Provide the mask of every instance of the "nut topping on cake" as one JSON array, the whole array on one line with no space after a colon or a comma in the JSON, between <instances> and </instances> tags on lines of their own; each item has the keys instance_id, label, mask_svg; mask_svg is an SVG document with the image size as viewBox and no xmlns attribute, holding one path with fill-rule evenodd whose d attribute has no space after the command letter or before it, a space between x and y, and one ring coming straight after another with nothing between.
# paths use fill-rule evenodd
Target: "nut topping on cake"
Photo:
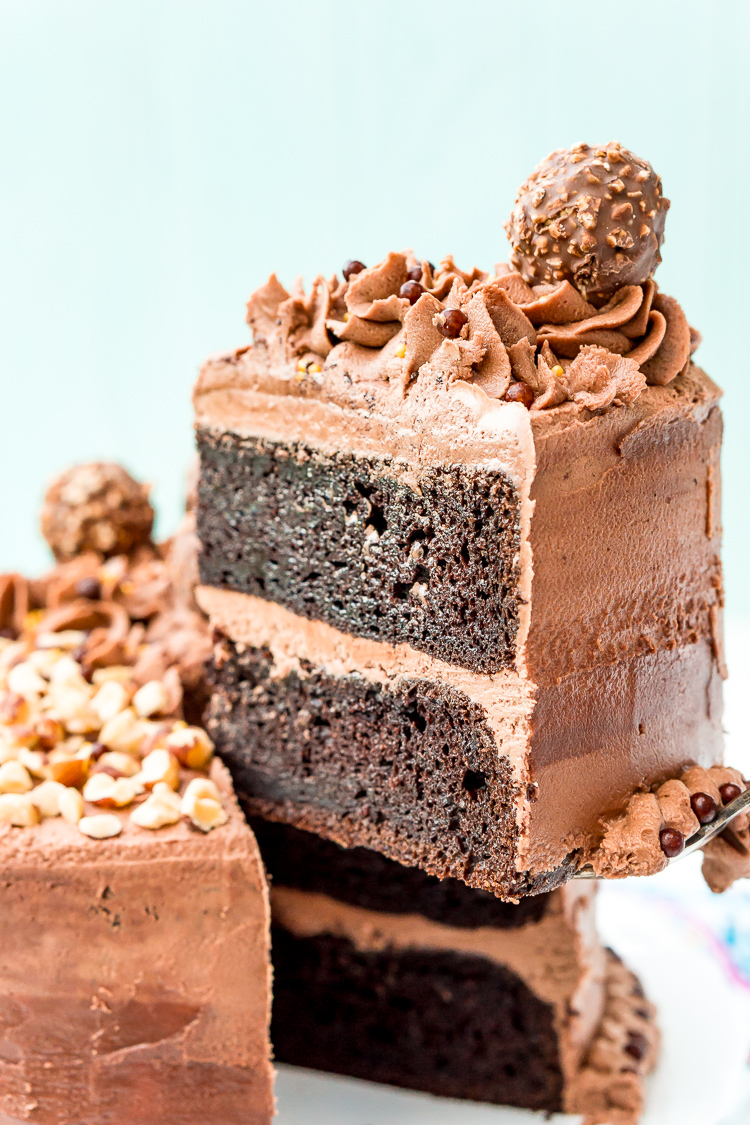
<instances>
[{"instance_id":1,"label":"nut topping on cake","mask_svg":"<svg viewBox=\"0 0 750 1125\"><path fill-rule=\"evenodd\" d=\"M540 163L519 191L515 207L506 228L512 247L511 261L528 284L558 284L567 280L592 301L609 300L622 285L641 285L651 278L661 259L660 252L669 202L662 194L661 181L649 164L615 142L598 148L582 144L555 151Z\"/></svg>"},{"instance_id":2,"label":"nut topping on cake","mask_svg":"<svg viewBox=\"0 0 750 1125\"><path fill-rule=\"evenodd\" d=\"M106 466L106 489L99 464L71 470L50 489L45 526L58 557L66 559L44 578L31 583L16 575L0 575L0 622L6 634L0 638L0 824L28 828L58 816L95 840L117 836L129 819L141 828L154 829L179 822L183 801L192 780L206 781L214 747L202 727L189 725L183 717L184 706L198 713L206 700L201 668L210 650L208 626L181 579L190 564L188 547L195 542L191 524L173 543L158 548L149 541L153 512L147 504L146 491L116 466ZM74 511L76 494L84 511L98 513L100 531L79 520L77 534L66 539L59 530L71 530L60 512ZM214 785L207 798L214 803L201 812L203 831L226 822L219 791ZM121 531L138 527L127 552L108 557L105 541L122 543ZM122 518L125 491L137 501L143 519ZM67 558L74 544L84 553ZM110 518L110 538L100 529Z\"/></svg>"}]
</instances>

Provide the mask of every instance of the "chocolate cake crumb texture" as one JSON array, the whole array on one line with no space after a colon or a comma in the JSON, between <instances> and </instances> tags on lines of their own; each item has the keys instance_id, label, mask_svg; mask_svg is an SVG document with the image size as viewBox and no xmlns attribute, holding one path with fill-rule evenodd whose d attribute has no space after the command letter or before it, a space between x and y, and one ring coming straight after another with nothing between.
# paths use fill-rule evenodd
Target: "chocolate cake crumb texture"
<instances>
[{"instance_id":1,"label":"chocolate cake crumb texture","mask_svg":"<svg viewBox=\"0 0 750 1125\"><path fill-rule=\"evenodd\" d=\"M449 663L488 673L513 665L518 622L516 571L520 538L518 494L503 472L452 466L427 469L420 477L418 490L387 475L388 466L373 459L342 454L327 456L311 449L200 431L198 437L202 467L198 513L201 581L278 602L303 617L320 619L348 633L391 643L406 642Z\"/></svg>"}]
</instances>

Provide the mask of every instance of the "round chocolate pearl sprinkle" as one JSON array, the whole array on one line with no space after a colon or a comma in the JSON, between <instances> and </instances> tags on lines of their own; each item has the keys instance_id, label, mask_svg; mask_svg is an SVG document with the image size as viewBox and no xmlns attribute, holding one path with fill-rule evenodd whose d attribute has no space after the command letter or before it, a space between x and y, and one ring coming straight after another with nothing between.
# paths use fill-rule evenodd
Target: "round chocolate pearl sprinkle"
<instances>
[{"instance_id":1,"label":"round chocolate pearl sprinkle","mask_svg":"<svg viewBox=\"0 0 750 1125\"><path fill-rule=\"evenodd\" d=\"M77 581L75 587L76 594L80 597L92 600L100 600L102 591L100 581L94 577L86 577Z\"/></svg>"},{"instance_id":2,"label":"round chocolate pearl sprinkle","mask_svg":"<svg viewBox=\"0 0 750 1125\"><path fill-rule=\"evenodd\" d=\"M399 297L408 299L410 304L414 305L425 291L423 287L418 281L412 280L407 280L401 287L399 291Z\"/></svg>"},{"instance_id":3,"label":"round chocolate pearl sprinkle","mask_svg":"<svg viewBox=\"0 0 750 1125\"><path fill-rule=\"evenodd\" d=\"M707 825L715 820L718 810L717 805L713 797L703 792L697 792L691 795L690 801L692 809L701 825Z\"/></svg>"},{"instance_id":4,"label":"round chocolate pearl sprinkle","mask_svg":"<svg viewBox=\"0 0 750 1125\"><path fill-rule=\"evenodd\" d=\"M436 318L436 326L439 332L445 337L449 339L454 339L459 337L462 329L468 322L468 317L461 310L453 308L448 308L439 313Z\"/></svg>"},{"instance_id":5,"label":"round chocolate pearl sprinkle","mask_svg":"<svg viewBox=\"0 0 750 1125\"><path fill-rule=\"evenodd\" d=\"M512 382L508 388L504 397L507 402L519 402L528 409L533 405L534 399L533 389L523 382Z\"/></svg>"},{"instance_id":6,"label":"round chocolate pearl sprinkle","mask_svg":"<svg viewBox=\"0 0 750 1125\"><path fill-rule=\"evenodd\" d=\"M730 803L740 796L742 792L741 788L736 783L727 783L719 787L720 796L724 805L726 805Z\"/></svg>"},{"instance_id":7,"label":"round chocolate pearl sprinkle","mask_svg":"<svg viewBox=\"0 0 750 1125\"><path fill-rule=\"evenodd\" d=\"M660 831L659 837L661 849L668 859L674 858L681 854L684 849L685 839L682 833L677 830L669 828L665 828Z\"/></svg>"},{"instance_id":8,"label":"round chocolate pearl sprinkle","mask_svg":"<svg viewBox=\"0 0 750 1125\"><path fill-rule=\"evenodd\" d=\"M645 1056L648 1050L649 1042L647 1038L642 1032L632 1031L628 1034L628 1039L624 1049L633 1058L637 1061L641 1061Z\"/></svg>"},{"instance_id":9,"label":"round chocolate pearl sprinkle","mask_svg":"<svg viewBox=\"0 0 750 1125\"><path fill-rule=\"evenodd\" d=\"M412 281L421 282L423 273L421 265L418 265L408 271L407 276L407 280Z\"/></svg>"},{"instance_id":10,"label":"round chocolate pearl sprinkle","mask_svg":"<svg viewBox=\"0 0 750 1125\"><path fill-rule=\"evenodd\" d=\"M360 260L348 260L343 267L343 277L348 281L353 276L365 270L366 266Z\"/></svg>"}]
</instances>

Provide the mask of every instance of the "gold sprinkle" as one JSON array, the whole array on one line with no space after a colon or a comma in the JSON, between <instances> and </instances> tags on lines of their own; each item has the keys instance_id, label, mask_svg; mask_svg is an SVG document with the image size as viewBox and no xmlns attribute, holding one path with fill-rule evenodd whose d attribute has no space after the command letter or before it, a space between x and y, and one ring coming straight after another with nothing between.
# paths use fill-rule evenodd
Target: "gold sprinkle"
<instances>
[{"instance_id":1,"label":"gold sprinkle","mask_svg":"<svg viewBox=\"0 0 750 1125\"><path fill-rule=\"evenodd\" d=\"M314 374L319 374L322 370L321 365L317 363L311 363L307 369L309 373Z\"/></svg>"},{"instance_id":2,"label":"gold sprinkle","mask_svg":"<svg viewBox=\"0 0 750 1125\"><path fill-rule=\"evenodd\" d=\"M351 313L347 312L344 315L344 322L348 322L350 319L350 314Z\"/></svg>"},{"instance_id":3,"label":"gold sprinkle","mask_svg":"<svg viewBox=\"0 0 750 1125\"><path fill-rule=\"evenodd\" d=\"M555 365L551 370L554 375L558 378L562 378L564 375L564 371L563 367L559 365Z\"/></svg>"},{"instance_id":4,"label":"gold sprinkle","mask_svg":"<svg viewBox=\"0 0 750 1125\"><path fill-rule=\"evenodd\" d=\"M306 369L306 364L304 360L300 359L297 362L297 368L300 372L304 372Z\"/></svg>"},{"instance_id":5,"label":"gold sprinkle","mask_svg":"<svg viewBox=\"0 0 750 1125\"><path fill-rule=\"evenodd\" d=\"M401 358L405 358L406 349L406 345L402 344L400 348L395 352L396 357Z\"/></svg>"}]
</instances>

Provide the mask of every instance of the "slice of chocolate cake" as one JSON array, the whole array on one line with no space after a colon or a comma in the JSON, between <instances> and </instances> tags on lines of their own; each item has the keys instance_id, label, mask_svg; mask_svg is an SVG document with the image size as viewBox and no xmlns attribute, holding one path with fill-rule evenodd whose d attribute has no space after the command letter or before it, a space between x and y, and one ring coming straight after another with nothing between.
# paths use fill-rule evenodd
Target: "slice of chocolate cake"
<instances>
[{"instance_id":1,"label":"slice of chocolate cake","mask_svg":"<svg viewBox=\"0 0 750 1125\"><path fill-rule=\"evenodd\" d=\"M465 273L448 257L437 268L406 251L370 269L348 262L343 283L318 278L307 296L298 284L290 295L274 277L251 298L247 311L255 343L207 363L194 393L201 467L198 531L202 543L200 603L223 635L213 669L212 734L248 810L507 896L551 888L599 844L607 822L623 814L633 793L655 787L693 763L709 768L721 759L721 575L719 559L719 390L690 359L697 340L677 302L653 283L667 203L651 167L616 145L554 153L522 188L510 227L513 266Z\"/></svg>"},{"instance_id":2,"label":"slice of chocolate cake","mask_svg":"<svg viewBox=\"0 0 750 1125\"><path fill-rule=\"evenodd\" d=\"M56 482L49 494L43 524L60 563L45 579L29 582L18 575L0 575L0 1122L48 1125L200 1125L209 1120L234 1125L267 1125L274 1113L268 1030L270 1009L269 907L266 879L256 843L235 800L228 771L217 759L204 729L185 720L199 715L206 698L201 669L207 652L207 625L190 598L190 527L164 548L149 539L153 516L144 490L115 465L80 466Z\"/></svg>"},{"instance_id":3,"label":"slice of chocolate cake","mask_svg":"<svg viewBox=\"0 0 750 1125\"><path fill-rule=\"evenodd\" d=\"M450 878L442 881L362 848L347 849L285 825L257 820L253 824L272 883L274 986L272 1033L276 1060L448 1096L549 1111L584 1113L588 1122L634 1125L643 1107L643 1078L655 1061L658 1040L653 1011L632 974L599 944L594 926L592 885L572 885L511 904Z\"/></svg>"}]
</instances>

